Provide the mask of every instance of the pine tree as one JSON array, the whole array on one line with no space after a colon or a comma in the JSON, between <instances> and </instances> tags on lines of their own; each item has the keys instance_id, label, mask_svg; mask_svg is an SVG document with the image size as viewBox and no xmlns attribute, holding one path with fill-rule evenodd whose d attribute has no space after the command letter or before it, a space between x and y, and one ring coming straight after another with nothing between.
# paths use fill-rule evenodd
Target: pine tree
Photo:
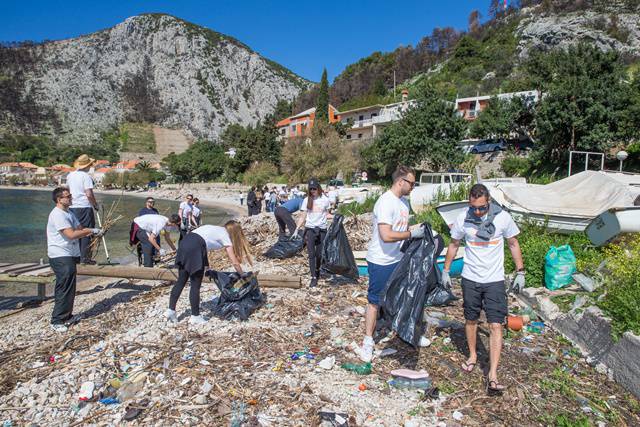
<instances>
[{"instance_id":1,"label":"pine tree","mask_svg":"<svg viewBox=\"0 0 640 427\"><path fill-rule=\"evenodd\" d=\"M316 121L328 123L329 119L328 115L329 105L329 87L326 68L325 68L322 75L320 85L317 101L316 107L316 111L315 115Z\"/></svg>"}]
</instances>

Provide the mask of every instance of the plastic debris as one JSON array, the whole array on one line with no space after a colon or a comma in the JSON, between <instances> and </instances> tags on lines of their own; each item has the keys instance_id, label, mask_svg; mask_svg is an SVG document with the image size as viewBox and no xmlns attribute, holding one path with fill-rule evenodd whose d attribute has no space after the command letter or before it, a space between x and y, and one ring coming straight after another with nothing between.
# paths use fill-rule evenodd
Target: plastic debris
<instances>
[{"instance_id":1,"label":"plastic debris","mask_svg":"<svg viewBox=\"0 0 640 427\"><path fill-rule=\"evenodd\" d=\"M320 411L318 414L321 421L325 421L330 422L332 426L337 427L348 427L349 425L348 421L349 417L347 413L340 413L325 411Z\"/></svg>"},{"instance_id":2,"label":"plastic debris","mask_svg":"<svg viewBox=\"0 0 640 427\"><path fill-rule=\"evenodd\" d=\"M95 385L92 381L87 381L81 384L79 395L79 400L84 401L90 400L93 396Z\"/></svg>"},{"instance_id":3,"label":"plastic debris","mask_svg":"<svg viewBox=\"0 0 640 427\"><path fill-rule=\"evenodd\" d=\"M362 383L358 386L358 389L362 392L367 390L367 388L366 384Z\"/></svg>"},{"instance_id":4,"label":"plastic debris","mask_svg":"<svg viewBox=\"0 0 640 427\"><path fill-rule=\"evenodd\" d=\"M432 384L431 379L427 378L415 379L411 379L403 377L396 377L390 380L389 380L388 384L392 387L400 389L419 389L426 390L431 388Z\"/></svg>"},{"instance_id":5,"label":"plastic debris","mask_svg":"<svg viewBox=\"0 0 640 427\"><path fill-rule=\"evenodd\" d=\"M460 421L464 418L464 414L457 410L453 412L452 416L456 421Z\"/></svg>"},{"instance_id":6,"label":"plastic debris","mask_svg":"<svg viewBox=\"0 0 640 427\"><path fill-rule=\"evenodd\" d=\"M344 369L348 371L354 372L360 375L367 375L371 374L372 370L372 366L370 362L365 363L344 363L340 366Z\"/></svg>"},{"instance_id":7,"label":"plastic debris","mask_svg":"<svg viewBox=\"0 0 640 427\"><path fill-rule=\"evenodd\" d=\"M379 350L381 351L376 350L376 355L379 357L384 357L392 355L398 352L397 351L397 350L393 348L386 348L382 350Z\"/></svg>"},{"instance_id":8,"label":"plastic debris","mask_svg":"<svg viewBox=\"0 0 640 427\"><path fill-rule=\"evenodd\" d=\"M536 322L532 322L526 327L526 331L538 334L543 334L544 332L545 325L543 322L535 321Z\"/></svg>"},{"instance_id":9,"label":"plastic debris","mask_svg":"<svg viewBox=\"0 0 640 427\"><path fill-rule=\"evenodd\" d=\"M200 388L201 393L205 395L206 395L213 389L213 385L211 384L207 381L205 381Z\"/></svg>"},{"instance_id":10,"label":"plastic debris","mask_svg":"<svg viewBox=\"0 0 640 427\"><path fill-rule=\"evenodd\" d=\"M318 366L323 369L327 370L331 370L334 367L335 363L335 357L333 356L329 356L319 362Z\"/></svg>"},{"instance_id":11,"label":"plastic debris","mask_svg":"<svg viewBox=\"0 0 640 427\"><path fill-rule=\"evenodd\" d=\"M425 370L418 371L407 369L397 369L391 371L390 374L395 377L402 377L410 379L424 379L429 377L429 375Z\"/></svg>"},{"instance_id":12,"label":"plastic debris","mask_svg":"<svg viewBox=\"0 0 640 427\"><path fill-rule=\"evenodd\" d=\"M121 402L116 398L112 397L109 397L101 399L100 398L99 402L105 405L119 404Z\"/></svg>"}]
</instances>

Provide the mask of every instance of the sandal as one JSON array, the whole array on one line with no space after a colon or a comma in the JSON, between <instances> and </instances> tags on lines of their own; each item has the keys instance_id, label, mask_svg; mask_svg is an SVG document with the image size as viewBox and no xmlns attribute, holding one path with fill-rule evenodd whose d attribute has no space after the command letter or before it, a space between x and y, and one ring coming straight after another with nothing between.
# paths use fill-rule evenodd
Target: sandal
<instances>
[{"instance_id":1,"label":"sandal","mask_svg":"<svg viewBox=\"0 0 640 427\"><path fill-rule=\"evenodd\" d=\"M486 388L487 394L491 396L500 395L502 395L503 391L507 388L506 387L500 384L499 384L497 380L488 380L487 378Z\"/></svg>"},{"instance_id":2,"label":"sandal","mask_svg":"<svg viewBox=\"0 0 640 427\"><path fill-rule=\"evenodd\" d=\"M477 362L471 362L471 363L464 361L461 365L462 370L466 373L471 373L475 368L477 364Z\"/></svg>"}]
</instances>

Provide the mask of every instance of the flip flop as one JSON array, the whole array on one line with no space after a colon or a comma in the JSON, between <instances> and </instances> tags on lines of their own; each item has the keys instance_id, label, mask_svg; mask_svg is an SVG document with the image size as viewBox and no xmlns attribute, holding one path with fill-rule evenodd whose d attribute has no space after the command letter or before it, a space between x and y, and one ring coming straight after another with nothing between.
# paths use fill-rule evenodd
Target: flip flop
<instances>
[{"instance_id":1,"label":"flip flop","mask_svg":"<svg viewBox=\"0 0 640 427\"><path fill-rule=\"evenodd\" d=\"M477 364L477 362L473 363L469 363L465 361L461 364L461 368L464 372L469 373L471 373L475 368Z\"/></svg>"},{"instance_id":2,"label":"flip flop","mask_svg":"<svg viewBox=\"0 0 640 427\"><path fill-rule=\"evenodd\" d=\"M489 380L488 379L486 388L487 394L491 396L502 395L503 391L507 388L506 387L500 384L499 384L497 380Z\"/></svg>"}]
</instances>

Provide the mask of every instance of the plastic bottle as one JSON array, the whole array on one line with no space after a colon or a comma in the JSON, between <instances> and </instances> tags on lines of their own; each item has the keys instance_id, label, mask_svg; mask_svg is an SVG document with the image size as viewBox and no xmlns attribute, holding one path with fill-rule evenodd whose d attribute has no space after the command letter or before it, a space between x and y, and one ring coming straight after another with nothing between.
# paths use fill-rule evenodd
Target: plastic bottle
<instances>
[{"instance_id":1,"label":"plastic bottle","mask_svg":"<svg viewBox=\"0 0 640 427\"><path fill-rule=\"evenodd\" d=\"M401 377L396 377L388 382L390 386L400 389L419 389L426 390L430 388L432 384L432 380L428 378L418 379L412 379Z\"/></svg>"},{"instance_id":2,"label":"plastic bottle","mask_svg":"<svg viewBox=\"0 0 640 427\"><path fill-rule=\"evenodd\" d=\"M371 374L372 370L372 366L370 362L358 364L352 363L344 363L340 366L344 369L349 371L354 372L360 375L366 375Z\"/></svg>"}]
</instances>

